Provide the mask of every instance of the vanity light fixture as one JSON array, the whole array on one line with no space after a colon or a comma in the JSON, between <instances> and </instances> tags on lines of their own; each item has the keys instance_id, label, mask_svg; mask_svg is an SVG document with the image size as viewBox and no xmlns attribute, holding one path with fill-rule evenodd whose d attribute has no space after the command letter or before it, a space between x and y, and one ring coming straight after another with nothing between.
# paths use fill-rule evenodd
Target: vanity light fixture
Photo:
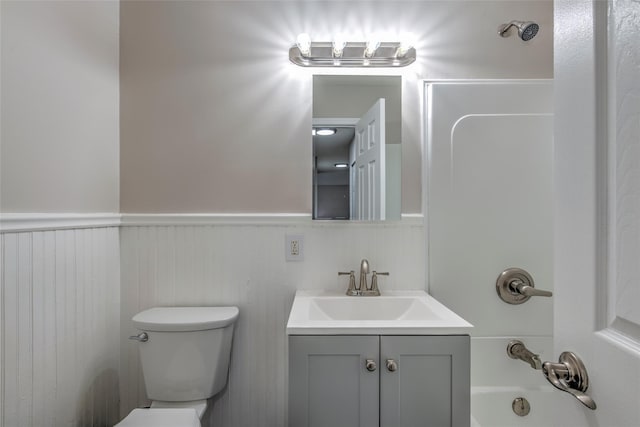
<instances>
[{"instance_id":1,"label":"vanity light fixture","mask_svg":"<svg viewBox=\"0 0 640 427\"><path fill-rule=\"evenodd\" d=\"M308 34L303 33L298 36L296 44L289 49L289 60L297 65L305 67L400 67L408 65L416 61L416 52L412 41L404 36L400 41L385 42L373 37L368 42L348 42L340 35L336 35L331 42L313 42Z\"/></svg>"},{"instance_id":2,"label":"vanity light fixture","mask_svg":"<svg viewBox=\"0 0 640 427\"><path fill-rule=\"evenodd\" d=\"M348 168L348 163L335 163L334 166L336 168Z\"/></svg>"}]
</instances>

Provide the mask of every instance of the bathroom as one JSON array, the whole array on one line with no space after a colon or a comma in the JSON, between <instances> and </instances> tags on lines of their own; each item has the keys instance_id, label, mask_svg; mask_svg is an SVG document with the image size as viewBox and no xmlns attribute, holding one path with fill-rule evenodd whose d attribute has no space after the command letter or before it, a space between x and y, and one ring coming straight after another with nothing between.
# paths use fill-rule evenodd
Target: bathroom
<instances>
[{"instance_id":1,"label":"bathroom","mask_svg":"<svg viewBox=\"0 0 640 427\"><path fill-rule=\"evenodd\" d=\"M518 420L524 423L544 413L555 426L640 426L640 346L637 273L638 237L638 117L638 3L631 1L469 1L327 1L0 2L2 88L0 206L2 277L2 348L2 425L114 425L135 407L148 405L131 321L133 314L153 306L236 305L240 312L235 331L228 385L214 400L205 426L287 426L287 319L296 290L344 290L347 284L336 272L357 269L362 258L391 275L380 280L380 290L425 289L472 323L495 321L496 309L474 311L471 284L451 295L433 279L434 248L428 232L428 152L426 144L425 82L512 79L553 80L553 185L551 196L552 233L547 229L549 267L543 275L533 273L539 288L552 290L554 296L511 307L497 300L494 271L485 295L509 314L505 324L528 326L515 336L489 331L472 338L472 388L508 390L520 387L545 390L543 405L531 400L531 415ZM390 75L402 77L402 220L380 222L312 221L311 171L312 81L316 74ZM286 54L300 32L328 41L334 33L411 32L416 36L417 62L401 70L309 69L291 65ZM505 347L510 338L519 338L546 361L556 361L561 351L574 350L585 362L591 382L588 392L599 406L592 412L568 394L550 388L540 372L506 356ZM540 33L530 42L497 35L499 26L516 18L538 22ZM285 235L304 236L304 260L287 263L284 255ZM624 388L608 369L624 369ZM499 402L512 417L510 396ZM499 419L481 425L503 425ZM494 369L496 376L478 374ZM487 245L507 240L503 235Z\"/></svg>"}]
</instances>

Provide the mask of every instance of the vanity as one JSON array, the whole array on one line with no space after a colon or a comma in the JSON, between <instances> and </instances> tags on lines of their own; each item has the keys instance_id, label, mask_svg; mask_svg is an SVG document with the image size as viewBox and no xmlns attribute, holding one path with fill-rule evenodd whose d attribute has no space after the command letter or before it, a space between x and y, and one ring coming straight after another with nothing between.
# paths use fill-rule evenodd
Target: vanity
<instances>
[{"instance_id":1,"label":"vanity","mask_svg":"<svg viewBox=\"0 0 640 427\"><path fill-rule=\"evenodd\" d=\"M289 426L379 426L390 427L413 426L468 426L470 422L470 324L423 291L402 291L384 292L377 297L346 296L342 293L321 291L297 291L287 325L289 349Z\"/></svg>"}]
</instances>

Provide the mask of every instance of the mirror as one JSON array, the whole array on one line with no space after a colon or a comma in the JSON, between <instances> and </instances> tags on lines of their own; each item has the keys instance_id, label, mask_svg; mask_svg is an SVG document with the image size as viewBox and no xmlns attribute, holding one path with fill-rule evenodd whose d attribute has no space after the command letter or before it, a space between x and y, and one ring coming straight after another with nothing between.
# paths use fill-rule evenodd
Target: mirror
<instances>
[{"instance_id":1,"label":"mirror","mask_svg":"<svg viewBox=\"0 0 640 427\"><path fill-rule=\"evenodd\" d=\"M313 159L313 219L324 220L357 220L362 221L401 220L401 76L353 76L319 75L313 77L313 119L312 123Z\"/></svg>"}]
</instances>

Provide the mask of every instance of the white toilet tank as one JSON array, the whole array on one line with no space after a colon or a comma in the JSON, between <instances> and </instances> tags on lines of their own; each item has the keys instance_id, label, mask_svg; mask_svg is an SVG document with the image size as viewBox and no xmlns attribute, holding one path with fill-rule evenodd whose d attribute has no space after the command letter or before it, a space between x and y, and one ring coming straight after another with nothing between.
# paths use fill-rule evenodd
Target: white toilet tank
<instances>
[{"instance_id":1,"label":"white toilet tank","mask_svg":"<svg viewBox=\"0 0 640 427\"><path fill-rule=\"evenodd\" d=\"M227 380L234 325L239 313L238 307L161 307L147 310L135 315L132 320L136 328L148 334L148 340L139 344L142 368L148 398L154 400L179 402L206 399L215 395L225 386Z\"/></svg>"}]
</instances>

